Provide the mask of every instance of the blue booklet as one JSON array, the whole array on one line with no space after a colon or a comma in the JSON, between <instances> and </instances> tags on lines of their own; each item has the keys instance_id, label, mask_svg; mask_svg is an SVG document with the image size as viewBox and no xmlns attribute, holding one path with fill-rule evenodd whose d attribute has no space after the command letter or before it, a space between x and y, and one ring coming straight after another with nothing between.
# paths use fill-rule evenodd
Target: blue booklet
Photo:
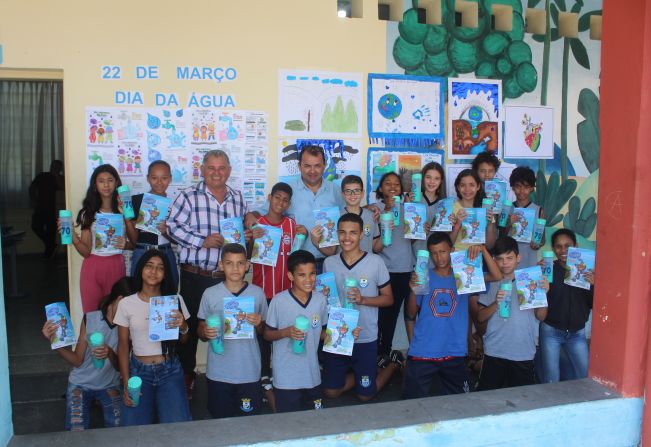
<instances>
[{"instance_id":1,"label":"blue booklet","mask_svg":"<svg viewBox=\"0 0 651 447\"><path fill-rule=\"evenodd\" d=\"M340 307L341 305L340 299L337 288L335 276L333 272L327 272L321 274L316 277L315 289L319 292L325 297L330 308L335 307Z\"/></svg>"},{"instance_id":2,"label":"blue booklet","mask_svg":"<svg viewBox=\"0 0 651 447\"><path fill-rule=\"evenodd\" d=\"M482 255L481 253L472 261L468 259L466 249L461 251L456 251L451 253L451 264L456 284L458 294L464 294L482 292L486 290L482 268Z\"/></svg>"},{"instance_id":3,"label":"blue booklet","mask_svg":"<svg viewBox=\"0 0 651 447\"><path fill-rule=\"evenodd\" d=\"M337 223L341 215L340 211L338 207L328 207L326 208L317 209L312 211L315 221L315 225L323 227L323 233L319 245L320 248L339 245L337 230Z\"/></svg>"},{"instance_id":4,"label":"blue booklet","mask_svg":"<svg viewBox=\"0 0 651 447\"><path fill-rule=\"evenodd\" d=\"M260 238L254 240L251 259L252 263L260 264L275 267L277 262L282 235L282 229L277 227L265 225L259 225L255 228L261 228L265 230L265 234Z\"/></svg>"},{"instance_id":5,"label":"blue booklet","mask_svg":"<svg viewBox=\"0 0 651 447\"><path fill-rule=\"evenodd\" d=\"M45 306L46 319L51 322L55 323L58 329L51 340L51 349L56 349L67 346L74 345L77 341L70 315L64 302L56 302Z\"/></svg>"},{"instance_id":6,"label":"blue booklet","mask_svg":"<svg viewBox=\"0 0 651 447\"><path fill-rule=\"evenodd\" d=\"M427 206L422 203L404 203L404 237L407 239L412 239L425 240L427 236L425 230L424 225L427 220Z\"/></svg>"},{"instance_id":7,"label":"blue booklet","mask_svg":"<svg viewBox=\"0 0 651 447\"><path fill-rule=\"evenodd\" d=\"M348 309L337 307L331 307L329 314L325 337L323 345L323 351L346 356L352 356L355 341L352 332L357 326L359 318L359 311L354 309Z\"/></svg>"},{"instance_id":8,"label":"blue booklet","mask_svg":"<svg viewBox=\"0 0 651 447\"><path fill-rule=\"evenodd\" d=\"M486 228L487 222L486 209L482 208L465 208L467 216L462 222L461 230L460 231L461 243L474 244L484 244L486 240Z\"/></svg>"},{"instance_id":9,"label":"blue booklet","mask_svg":"<svg viewBox=\"0 0 651 447\"><path fill-rule=\"evenodd\" d=\"M177 295L170 295L166 296L161 296L151 297L149 303L149 340L153 342L169 340L177 340L179 336L179 328L171 326L174 322L175 318L171 312L175 310L179 310L179 301Z\"/></svg>"},{"instance_id":10,"label":"blue booklet","mask_svg":"<svg viewBox=\"0 0 651 447\"><path fill-rule=\"evenodd\" d=\"M507 183L496 180L486 180L484 183L484 187L487 198L492 199L493 201L492 211L494 215L499 215L501 212L504 200L507 198Z\"/></svg>"},{"instance_id":11,"label":"blue booklet","mask_svg":"<svg viewBox=\"0 0 651 447\"><path fill-rule=\"evenodd\" d=\"M97 213L96 216L94 238L94 244L93 253L112 254L118 254L122 253L122 250L116 247L117 239L119 237L124 237L124 216L121 214Z\"/></svg>"},{"instance_id":12,"label":"blue booklet","mask_svg":"<svg viewBox=\"0 0 651 447\"><path fill-rule=\"evenodd\" d=\"M247 315L255 312L255 298L251 296L240 296L236 297L224 297L223 318L224 323L223 330L223 339L250 339L254 338L254 327L246 321Z\"/></svg>"},{"instance_id":13,"label":"blue booklet","mask_svg":"<svg viewBox=\"0 0 651 447\"><path fill-rule=\"evenodd\" d=\"M566 264L568 271L564 280L564 284L589 290L591 286L589 282L585 278L585 274L589 272L594 274L595 262L595 251L587 249L583 249L569 246Z\"/></svg>"},{"instance_id":14,"label":"blue booklet","mask_svg":"<svg viewBox=\"0 0 651 447\"><path fill-rule=\"evenodd\" d=\"M536 218L536 210L527 208L514 208L510 216L511 227L509 233L510 236L519 242L528 243L532 241L533 229Z\"/></svg>"},{"instance_id":15,"label":"blue booklet","mask_svg":"<svg viewBox=\"0 0 651 447\"><path fill-rule=\"evenodd\" d=\"M161 234L158 228L160 224L166 221L172 202L171 198L159 196L154 194L144 193L138 216L136 222L136 228L159 235Z\"/></svg>"},{"instance_id":16,"label":"blue booklet","mask_svg":"<svg viewBox=\"0 0 651 447\"><path fill-rule=\"evenodd\" d=\"M231 243L236 243L246 247L245 242L244 236L244 232L243 219L240 217L236 217L232 218L220 219L220 232L224 239L224 244Z\"/></svg>"},{"instance_id":17,"label":"blue booklet","mask_svg":"<svg viewBox=\"0 0 651 447\"><path fill-rule=\"evenodd\" d=\"M547 307L547 296L545 290L541 287L543 280L542 269L537 265L523 269L515 270L514 274L520 310L531 309L541 307Z\"/></svg>"},{"instance_id":18,"label":"blue booklet","mask_svg":"<svg viewBox=\"0 0 651 447\"><path fill-rule=\"evenodd\" d=\"M451 197L439 200L435 205L434 216L430 231L437 231L448 232L453 230L454 214L453 210L455 199Z\"/></svg>"}]
</instances>

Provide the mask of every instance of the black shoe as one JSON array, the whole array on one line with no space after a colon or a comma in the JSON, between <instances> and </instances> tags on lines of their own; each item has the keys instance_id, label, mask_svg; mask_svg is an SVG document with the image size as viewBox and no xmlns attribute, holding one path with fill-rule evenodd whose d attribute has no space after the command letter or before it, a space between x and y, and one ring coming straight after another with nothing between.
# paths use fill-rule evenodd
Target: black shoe
<instances>
[{"instance_id":1,"label":"black shoe","mask_svg":"<svg viewBox=\"0 0 651 447\"><path fill-rule=\"evenodd\" d=\"M390 364L391 360L387 354L382 354L378 356L377 360L377 364L378 368L384 368Z\"/></svg>"},{"instance_id":2,"label":"black shoe","mask_svg":"<svg viewBox=\"0 0 651 447\"><path fill-rule=\"evenodd\" d=\"M402 352L398 350L392 350L389 356L391 362L396 364L399 368L403 368L405 364L405 358Z\"/></svg>"}]
</instances>

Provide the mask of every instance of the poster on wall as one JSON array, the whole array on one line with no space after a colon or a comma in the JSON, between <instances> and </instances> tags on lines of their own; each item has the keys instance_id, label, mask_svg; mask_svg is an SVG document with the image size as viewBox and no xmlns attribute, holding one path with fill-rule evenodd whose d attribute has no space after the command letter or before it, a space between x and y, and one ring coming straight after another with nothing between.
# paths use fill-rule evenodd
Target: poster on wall
<instances>
[{"instance_id":1,"label":"poster on wall","mask_svg":"<svg viewBox=\"0 0 651 447\"><path fill-rule=\"evenodd\" d=\"M381 138L388 140L397 140L404 146L429 146L433 139L443 138L444 128L444 97L446 85L444 78L402 75L369 73L368 78L367 93L368 133L370 139Z\"/></svg>"},{"instance_id":2,"label":"poster on wall","mask_svg":"<svg viewBox=\"0 0 651 447\"><path fill-rule=\"evenodd\" d=\"M505 106L504 111L504 158L525 159L553 159L554 153L554 109L550 107L530 106Z\"/></svg>"},{"instance_id":3,"label":"poster on wall","mask_svg":"<svg viewBox=\"0 0 651 447\"><path fill-rule=\"evenodd\" d=\"M363 96L362 75L355 73L340 73L304 70L279 70L278 134L282 136L303 137L344 138L361 138L361 118L363 111Z\"/></svg>"},{"instance_id":4,"label":"poster on wall","mask_svg":"<svg viewBox=\"0 0 651 447\"><path fill-rule=\"evenodd\" d=\"M423 166L430 162L437 162L443 166L444 160L444 150L432 149L394 148L380 148L372 147L368 149L367 160L367 177L366 182L367 202L372 203L376 202L376 196L375 192L383 175L389 172L393 172L399 175L402 181L403 187L406 192L411 190L411 176L413 173L420 172Z\"/></svg>"},{"instance_id":5,"label":"poster on wall","mask_svg":"<svg viewBox=\"0 0 651 447\"><path fill-rule=\"evenodd\" d=\"M447 143L448 157L452 159L471 159L483 151L491 152L499 156L499 149L501 145L501 124L503 117L502 106L501 81L479 79L475 80L449 78L448 83L448 118Z\"/></svg>"},{"instance_id":6,"label":"poster on wall","mask_svg":"<svg viewBox=\"0 0 651 447\"><path fill-rule=\"evenodd\" d=\"M299 139L285 138L279 140L278 151L278 181L290 182L301 176L298 165L298 156L303 147L310 145L315 145L323 148L326 159L326 166L323 177L327 181L331 181L339 184L346 175L356 175L361 176L361 141L353 139L349 140L329 139Z\"/></svg>"},{"instance_id":7,"label":"poster on wall","mask_svg":"<svg viewBox=\"0 0 651 447\"><path fill-rule=\"evenodd\" d=\"M146 175L149 164L157 160L163 160L170 163L172 178L167 194L174 196L181 190L202 180L200 169L204 153L218 148L228 154L232 170L228 185L243 192L246 201L253 206L259 205L264 199L266 185L268 144L267 136L268 118L265 112L212 109L171 109L163 107L137 108L87 107L86 112L86 135L87 175L89 179L95 167L105 163L113 164L125 185L129 186L133 194L149 191Z\"/></svg>"}]
</instances>

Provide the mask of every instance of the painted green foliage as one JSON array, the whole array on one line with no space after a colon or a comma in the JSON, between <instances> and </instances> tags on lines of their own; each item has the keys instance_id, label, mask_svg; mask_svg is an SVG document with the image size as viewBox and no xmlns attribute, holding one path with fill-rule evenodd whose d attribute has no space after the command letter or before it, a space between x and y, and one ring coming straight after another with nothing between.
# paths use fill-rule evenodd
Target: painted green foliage
<instances>
[{"instance_id":1,"label":"painted green foliage","mask_svg":"<svg viewBox=\"0 0 651 447\"><path fill-rule=\"evenodd\" d=\"M592 173L599 169L600 143L600 126L599 122L600 106L600 100L592 90L583 88L580 92L578 102L578 112L586 119L577 124L577 130L578 144L582 158L589 172Z\"/></svg>"},{"instance_id":2,"label":"painted green foliage","mask_svg":"<svg viewBox=\"0 0 651 447\"><path fill-rule=\"evenodd\" d=\"M345 109L344 110L343 99L338 95L333 110L330 106L330 104L326 104L321 122L322 130L326 132L357 132L358 128L358 117L352 99L347 102Z\"/></svg>"},{"instance_id":3,"label":"painted green foliage","mask_svg":"<svg viewBox=\"0 0 651 447\"><path fill-rule=\"evenodd\" d=\"M412 0L413 7L405 12L399 26L400 35L394 43L393 55L396 62L407 74L455 77L460 73L474 73L478 78L501 79L503 83L503 98L516 98L527 92L532 92L537 85L538 75L535 66L531 63L532 57L531 49L523 40L525 27L522 12L521 0L478 0L478 28L457 27L455 21L455 0L441 0L442 25L427 25L418 23L417 12L418 0ZM509 5L513 7L513 29L509 32L491 30L491 15L493 3Z\"/></svg>"},{"instance_id":4,"label":"painted green foliage","mask_svg":"<svg viewBox=\"0 0 651 447\"><path fill-rule=\"evenodd\" d=\"M568 206L568 212L563 220L564 227L571 229L576 233L586 238L587 238L591 235L595 228L597 223L596 204L595 198L590 197L581 209L581 200L575 196L570 199Z\"/></svg>"},{"instance_id":5,"label":"painted green foliage","mask_svg":"<svg viewBox=\"0 0 651 447\"><path fill-rule=\"evenodd\" d=\"M548 180L542 171L539 171L537 175L536 190L532 195L532 200L538 205L543 207L547 223L547 227L552 227L563 221L563 214L558 213L573 195L577 188L577 184L576 180L572 179L567 180L561 184L559 175L556 171L550 175Z\"/></svg>"}]
</instances>

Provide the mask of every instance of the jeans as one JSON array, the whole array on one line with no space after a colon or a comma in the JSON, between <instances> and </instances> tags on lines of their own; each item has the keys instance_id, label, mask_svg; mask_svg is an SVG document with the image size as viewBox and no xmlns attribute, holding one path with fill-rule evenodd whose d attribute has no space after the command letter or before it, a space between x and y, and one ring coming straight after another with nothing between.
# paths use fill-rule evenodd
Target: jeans
<instances>
[{"instance_id":1,"label":"jeans","mask_svg":"<svg viewBox=\"0 0 651 447\"><path fill-rule=\"evenodd\" d=\"M579 379L587 377L588 369L589 353L587 341L585 335L585 329L574 331L570 331L560 330L541 322L540 327L540 343L543 365L543 376L542 381L548 383L560 381L560 353L561 347L563 347L574 372L573 378Z\"/></svg>"},{"instance_id":2,"label":"jeans","mask_svg":"<svg viewBox=\"0 0 651 447\"><path fill-rule=\"evenodd\" d=\"M121 426L145 425L153 423L156 414L160 423L181 422L192 420L185 388L183 372L180 362L176 356L158 364L144 364L132 356L130 362L129 373L131 377L136 376L142 378L142 385L139 405L135 407L129 407L122 403L121 408L122 414Z\"/></svg>"},{"instance_id":3,"label":"jeans","mask_svg":"<svg viewBox=\"0 0 651 447\"><path fill-rule=\"evenodd\" d=\"M90 420L91 407L94 400L98 400L102 407L105 428L120 426L120 418L121 394L120 389L116 387L98 390L93 390L69 383L66 395L65 429L72 431L81 431L89 428Z\"/></svg>"},{"instance_id":4,"label":"jeans","mask_svg":"<svg viewBox=\"0 0 651 447\"><path fill-rule=\"evenodd\" d=\"M179 279L178 266L176 256L173 249L171 245L160 248L161 251L165 253L168 259L172 273L173 283L174 281L174 287L177 288ZM136 248L133 251L131 261L131 276L135 276L137 264L143 254L149 250L149 248L145 248L144 244L137 244Z\"/></svg>"}]
</instances>

